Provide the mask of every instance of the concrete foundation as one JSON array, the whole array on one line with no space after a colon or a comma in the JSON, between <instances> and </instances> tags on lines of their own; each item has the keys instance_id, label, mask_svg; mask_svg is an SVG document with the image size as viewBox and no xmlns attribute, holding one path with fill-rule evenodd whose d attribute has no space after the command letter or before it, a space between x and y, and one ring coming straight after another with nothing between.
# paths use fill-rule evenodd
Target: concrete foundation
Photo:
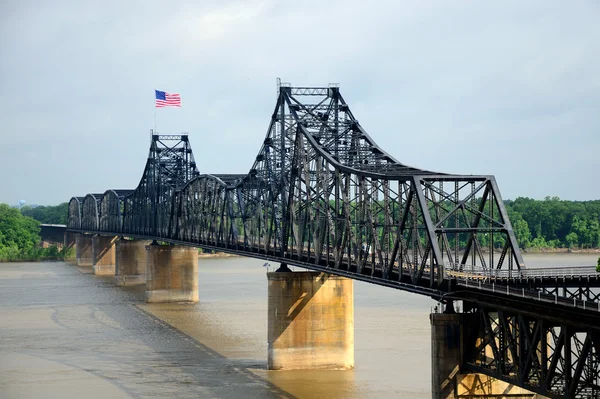
<instances>
[{"instance_id":1,"label":"concrete foundation","mask_svg":"<svg viewBox=\"0 0 600 399\"><path fill-rule=\"evenodd\" d=\"M76 266L93 266L92 240L92 236L83 234L76 234Z\"/></svg>"},{"instance_id":2,"label":"concrete foundation","mask_svg":"<svg viewBox=\"0 0 600 399\"><path fill-rule=\"evenodd\" d=\"M66 263L72 264L76 264L77 259L76 254L76 240L77 234L65 232L64 237L63 250L65 254L64 261Z\"/></svg>"},{"instance_id":3,"label":"concrete foundation","mask_svg":"<svg viewBox=\"0 0 600 399\"><path fill-rule=\"evenodd\" d=\"M95 275L115 275L116 254L115 243L119 237L95 235L92 240L93 254L93 269Z\"/></svg>"},{"instance_id":4,"label":"concrete foundation","mask_svg":"<svg viewBox=\"0 0 600 399\"><path fill-rule=\"evenodd\" d=\"M353 280L345 278L316 272L267 272L268 282L268 370L320 369L350 369L354 367L354 327Z\"/></svg>"},{"instance_id":5,"label":"concrete foundation","mask_svg":"<svg viewBox=\"0 0 600 399\"><path fill-rule=\"evenodd\" d=\"M459 369L464 351L464 330L471 325L473 318L471 314L441 314L435 313L430 315L431 326L432 386L432 399L477 398L495 398L508 397L518 399L530 398L541 399L545 397L486 375L474 373L468 374L461 374Z\"/></svg>"},{"instance_id":6,"label":"concrete foundation","mask_svg":"<svg viewBox=\"0 0 600 399\"><path fill-rule=\"evenodd\" d=\"M162 245L152 244L146 246L147 253L146 274L146 287L145 298L147 303L176 302L198 302L198 248L170 245Z\"/></svg>"},{"instance_id":7,"label":"concrete foundation","mask_svg":"<svg viewBox=\"0 0 600 399\"><path fill-rule=\"evenodd\" d=\"M142 284L146 284L146 273L147 253L146 246L150 243L149 241L131 240L119 239L116 243L116 255L115 282L117 286L126 286Z\"/></svg>"}]
</instances>

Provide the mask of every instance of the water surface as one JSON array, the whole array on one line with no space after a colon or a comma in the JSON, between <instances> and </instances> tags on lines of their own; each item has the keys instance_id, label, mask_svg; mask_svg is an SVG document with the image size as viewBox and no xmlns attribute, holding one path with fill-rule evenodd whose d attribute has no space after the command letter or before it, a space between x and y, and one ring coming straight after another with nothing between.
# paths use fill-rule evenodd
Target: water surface
<instances>
[{"instance_id":1,"label":"water surface","mask_svg":"<svg viewBox=\"0 0 600 399\"><path fill-rule=\"evenodd\" d=\"M178 304L144 304L143 299L144 286L125 288L114 286L112 279L93 276L90 268L79 268L61 263L26 263L0 264L0 398L108 398L213 398L264 397L381 398L385 397L430 398L430 338L429 313L435 302L429 298L355 281L355 369L348 371L271 371L265 370L267 351L267 282L264 261L246 258L200 259L199 282L200 303L194 305ZM594 265L598 254L525 254L525 260L529 267Z\"/></svg>"}]
</instances>

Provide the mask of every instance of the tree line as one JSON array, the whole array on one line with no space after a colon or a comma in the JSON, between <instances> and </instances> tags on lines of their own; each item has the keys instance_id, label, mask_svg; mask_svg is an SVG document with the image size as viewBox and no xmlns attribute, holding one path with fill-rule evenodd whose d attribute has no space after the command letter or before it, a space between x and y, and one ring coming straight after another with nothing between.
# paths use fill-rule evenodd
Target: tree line
<instances>
[{"instance_id":1,"label":"tree line","mask_svg":"<svg viewBox=\"0 0 600 399\"><path fill-rule=\"evenodd\" d=\"M600 248L600 200L588 201L568 201L555 197L546 197L543 201L524 197L519 197L514 200L506 200L505 203L519 246L524 249L563 248L576 248L589 249ZM21 258L38 258L43 255L37 247L39 243L39 224L66 224L68 216L68 202L53 206L23 207L20 211L5 204L0 204L0 260L15 260Z\"/></svg>"},{"instance_id":2,"label":"tree line","mask_svg":"<svg viewBox=\"0 0 600 399\"><path fill-rule=\"evenodd\" d=\"M555 197L546 197L543 201L524 197L519 197L514 200L506 200L505 205L519 244L522 249L561 248L581 248L585 249L600 248L600 200L588 201L568 201ZM40 206L34 207L26 206L21 209L22 214L45 224L67 224L68 212L68 202L53 206Z\"/></svg>"},{"instance_id":3,"label":"tree line","mask_svg":"<svg viewBox=\"0 0 600 399\"><path fill-rule=\"evenodd\" d=\"M65 202L55 206L39 206L33 207L29 206L25 206L21 208L21 213L25 216L30 217L38 221L43 224L62 224L66 225L68 217L68 204L69 203Z\"/></svg>"},{"instance_id":4,"label":"tree line","mask_svg":"<svg viewBox=\"0 0 600 399\"><path fill-rule=\"evenodd\" d=\"M514 200L506 200L505 204L518 242L521 248L582 248L587 249L600 248L600 200L588 201L568 201L555 197L547 197L543 200L536 200L529 198L520 197Z\"/></svg>"},{"instance_id":5,"label":"tree line","mask_svg":"<svg viewBox=\"0 0 600 399\"><path fill-rule=\"evenodd\" d=\"M67 255L66 251L61 251L55 246L51 246L47 248L40 247L40 221L25 215L15 208L11 208L6 204L0 204L0 261L25 261L48 260L56 260L63 259ZM44 207L47 208L57 208L55 207Z\"/></svg>"}]
</instances>

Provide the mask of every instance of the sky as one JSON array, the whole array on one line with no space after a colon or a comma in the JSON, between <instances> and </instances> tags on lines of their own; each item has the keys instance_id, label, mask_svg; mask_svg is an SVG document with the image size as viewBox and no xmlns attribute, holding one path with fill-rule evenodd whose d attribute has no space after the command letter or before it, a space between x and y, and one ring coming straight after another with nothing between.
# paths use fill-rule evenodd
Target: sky
<instances>
[{"instance_id":1,"label":"sky","mask_svg":"<svg viewBox=\"0 0 600 399\"><path fill-rule=\"evenodd\" d=\"M0 202L52 205L67 201L73 196L136 187L144 169L154 122L160 134L188 132L200 173L247 173L264 139L277 96L276 77L297 86L323 86L335 82L362 126L382 148L403 163L425 169L458 174L495 174L503 198L556 196L570 200L600 200L600 1L362 1L356 0L308 1L245 0L241 1L111 1L52 1L2 0L0 4ZM181 94L182 108L154 109L154 89Z\"/></svg>"}]
</instances>

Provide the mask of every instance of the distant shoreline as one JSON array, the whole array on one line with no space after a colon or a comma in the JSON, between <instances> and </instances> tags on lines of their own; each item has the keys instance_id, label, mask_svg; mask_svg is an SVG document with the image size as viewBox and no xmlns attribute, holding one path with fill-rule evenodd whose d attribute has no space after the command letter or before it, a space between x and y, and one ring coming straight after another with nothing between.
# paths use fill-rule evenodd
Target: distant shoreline
<instances>
[{"instance_id":1,"label":"distant shoreline","mask_svg":"<svg viewBox=\"0 0 600 399\"><path fill-rule=\"evenodd\" d=\"M219 252L215 253L200 253L198 254L198 258L224 258L235 257L239 257L240 255L226 253L224 252Z\"/></svg>"},{"instance_id":2,"label":"distant shoreline","mask_svg":"<svg viewBox=\"0 0 600 399\"><path fill-rule=\"evenodd\" d=\"M553 253L562 253L583 254L600 254L600 248L581 249L561 248L529 248L522 250L523 253L530 254Z\"/></svg>"}]
</instances>

